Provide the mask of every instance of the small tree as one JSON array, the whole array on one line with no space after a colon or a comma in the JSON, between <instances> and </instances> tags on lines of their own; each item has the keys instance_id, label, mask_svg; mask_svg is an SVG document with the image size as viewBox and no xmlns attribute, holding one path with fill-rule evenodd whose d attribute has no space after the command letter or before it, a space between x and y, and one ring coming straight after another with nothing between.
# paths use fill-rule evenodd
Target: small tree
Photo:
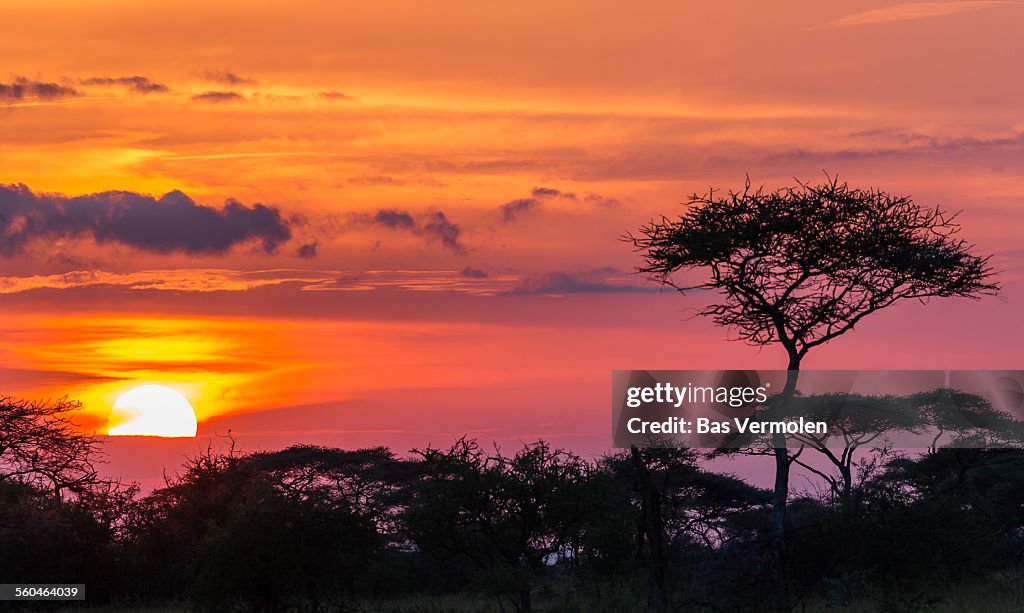
<instances>
[{"instance_id":1,"label":"small tree","mask_svg":"<svg viewBox=\"0 0 1024 613\"><path fill-rule=\"evenodd\" d=\"M906 400L913 410L919 414L933 436L928 448L930 453L937 453L945 435L949 435L944 446L975 448L1019 446L1024 439L1024 423L1011 415L995 408L983 396L949 388L937 388L932 390L911 395Z\"/></svg>"},{"instance_id":2,"label":"small tree","mask_svg":"<svg viewBox=\"0 0 1024 613\"><path fill-rule=\"evenodd\" d=\"M829 424L829 433L797 433L787 435L804 449L814 449L830 462L839 474L828 474L801 460L798 452L793 454L792 461L824 479L828 484L834 497L845 502L850 500L853 494L853 477L854 459L858 450L865 447L886 448L891 444L888 436L917 431L925 424L918 411L903 398L889 395L867 395L851 393L827 393L806 396L798 395L790 400L789 415L803 416L809 421L823 421Z\"/></svg>"},{"instance_id":3,"label":"small tree","mask_svg":"<svg viewBox=\"0 0 1024 613\"><path fill-rule=\"evenodd\" d=\"M684 213L675 220L664 217L625 237L644 258L637 271L681 292L696 289L711 290L721 297L698 313L735 330L741 340L756 346L781 345L787 353L789 376L780 399L784 404L796 390L797 374L808 352L852 330L864 317L904 300L955 296L973 298L998 292L988 258L972 255L973 246L956 237L959 227L954 218L938 208L922 208L909 198L874 189L853 188L835 178L818 185L802 184L773 191L752 188L748 179L743 191L691 196ZM791 458L781 434L772 440L777 471L773 499L773 536L782 543Z\"/></svg>"},{"instance_id":4,"label":"small tree","mask_svg":"<svg viewBox=\"0 0 1024 613\"><path fill-rule=\"evenodd\" d=\"M80 403L66 399L44 403L34 402L2 396L0 400L0 481L18 481L53 493L58 499L68 495L81 496L96 486L104 485L95 467L100 452L96 439L79 431L72 420L73 413L81 407Z\"/></svg>"},{"instance_id":5,"label":"small tree","mask_svg":"<svg viewBox=\"0 0 1024 613\"><path fill-rule=\"evenodd\" d=\"M727 539L724 528L727 518L763 505L768 501L767 493L728 475L715 474L701 469L700 462L704 458L693 449L674 447L640 449L634 446L629 452L605 457L598 466L601 470L627 484L632 495L627 497L638 512L636 519L636 557L646 561L648 580L648 611L667 611L669 607L666 571L670 548L684 542L697 543L712 549Z\"/></svg>"}]
</instances>

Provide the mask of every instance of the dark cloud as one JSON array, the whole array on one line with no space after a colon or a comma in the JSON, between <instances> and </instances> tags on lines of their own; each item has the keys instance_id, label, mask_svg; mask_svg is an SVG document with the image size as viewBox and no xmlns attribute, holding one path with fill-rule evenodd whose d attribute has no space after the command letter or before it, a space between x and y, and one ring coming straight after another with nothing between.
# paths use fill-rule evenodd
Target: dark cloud
<instances>
[{"instance_id":1,"label":"dark cloud","mask_svg":"<svg viewBox=\"0 0 1024 613\"><path fill-rule=\"evenodd\" d=\"M140 76L132 76L128 77L92 77L78 81L84 85L113 86L124 86L135 92L140 94L161 93L169 91L169 87L163 84L152 81L146 77Z\"/></svg>"},{"instance_id":2,"label":"dark cloud","mask_svg":"<svg viewBox=\"0 0 1024 613\"><path fill-rule=\"evenodd\" d=\"M428 213L422 221L418 232L429 239L436 240L442 243L445 247L457 252L461 252L465 249L459 242L459 238L461 231L458 225L453 223L440 211L433 211Z\"/></svg>"},{"instance_id":3,"label":"dark cloud","mask_svg":"<svg viewBox=\"0 0 1024 613\"><path fill-rule=\"evenodd\" d=\"M393 229L397 228L410 229L415 227L416 223L412 215L404 211L393 209L384 209L377 212L372 219L372 223L385 226Z\"/></svg>"},{"instance_id":4,"label":"dark cloud","mask_svg":"<svg viewBox=\"0 0 1024 613\"><path fill-rule=\"evenodd\" d=\"M599 293L639 293L659 291L658 287L650 285L637 285L611 281L601 274L586 274L562 272L553 272L542 275L524 278L507 294L552 294Z\"/></svg>"},{"instance_id":5,"label":"dark cloud","mask_svg":"<svg viewBox=\"0 0 1024 613\"><path fill-rule=\"evenodd\" d=\"M252 85L257 84L256 80L240 76L232 72L226 71L207 71L204 76L208 81L232 85L238 85L247 84Z\"/></svg>"},{"instance_id":6,"label":"dark cloud","mask_svg":"<svg viewBox=\"0 0 1024 613\"><path fill-rule=\"evenodd\" d=\"M532 196L536 198L562 198L574 201L578 200L574 193L564 192L554 188L542 187L534 187L532 191Z\"/></svg>"},{"instance_id":7,"label":"dark cloud","mask_svg":"<svg viewBox=\"0 0 1024 613\"><path fill-rule=\"evenodd\" d=\"M257 242L262 250L269 253L291 238L291 227L277 208L260 204L249 206L229 199L222 208L200 205L180 191L172 191L159 198L127 191L114 191L73 197L57 194L34 193L24 185L0 185L0 254L9 258L23 251L29 242L36 240L54 241L64 238L92 237L98 244L116 243L155 253L221 254L242 243Z\"/></svg>"},{"instance_id":8,"label":"dark cloud","mask_svg":"<svg viewBox=\"0 0 1024 613\"><path fill-rule=\"evenodd\" d=\"M442 211L432 210L416 215L404 210L396 209L382 209L371 215L360 215L352 217L353 222L371 225L377 225L396 230L405 230L422 237L431 242L439 242L446 248L458 253L465 252L465 247L460 243L461 229L457 224L450 221Z\"/></svg>"},{"instance_id":9,"label":"dark cloud","mask_svg":"<svg viewBox=\"0 0 1024 613\"><path fill-rule=\"evenodd\" d=\"M296 253L300 258L307 259L311 259L317 257L319 244L316 240L299 247Z\"/></svg>"},{"instance_id":10,"label":"dark cloud","mask_svg":"<svg viewBox=\"0 0 1024 613\"><path fill-rule=\"evenodd\" d=\"M26 99L38 99L49 100L75 96L81 93L72 87L52 82L46 82L30 80L23 77L15 77L13 81L8 83L0 83L0 101L18 101Z\"/></svg>"},{"instance_id":11,"label":"dark cloud","mask_svg":"<svg viewBox=\"0 0 1024 613\"><path fill-rule=\"evenodd\" d=\"M513 200L499 206L498 209L501 214L503 223L509 223L532 211L538 211L544 207L544 203L555 200L564 200L576 203L581 201L575 193L562 191L556 188L539 186L531 189L531 197ZM620 202L616 200L587 192L582 201L586 204L607 207L619 206Z\"/></svg>"},{"instance_id":12,"label":"dark cloud","mask_svg":"<svg viewBox=\"0 0 1024 613\"><path fill-rule=\"evenodd\" d=\"M617 207L621 205L621 202L613 198L607 198L600 195L588 192L584 197L584 203L591 205L605 207Z\"/></svg>"},{"instance_id":13,"label":"dark cloud","mask_svg":"<svg viewBox=\"0 0 1024 613\"><path fill-rule=\"evenodd\" d=\"M461 273L460 273L462 277L473 279L484 279L488 277L487 273L482 270L473 268L469 266L467 266L462 269Z\"/></svg>"},{"instance_id":14,"label":"dark cloud","mask_svg":"<svg viewBox=\"0 0 1024 613\"><path fill-rule=\"evenodd\" d=\"M539 208L541 204L539 200L535 198L525 198L511 201L504 204L499 207L502 217L503 222L507 224L515 220L520 216L532 210Z\"/></svg>"},{"instance_id":15,"label":"dark cloud","mask_svg":"<svg viewBox=\"0 0 1024 613\"><path fill-rule=\"evenodd\" d=\"M319 97L325 100L330 101L351 101L355 99L353 97L342 92L331 90L333 91L325 91L318 93Z\"/></svg>"},{"instance_id":16,"label":"dark cloud","mask_svg":"<svg viewBox=\"0 0 1024 613\"><path fill-rule=\"evenodd\" d=\"M221 103L239 101L244 100L244 96L237 92L209 91L194 95L190 98L195 101L215 103Z\"/></svg>"}]
</instances>

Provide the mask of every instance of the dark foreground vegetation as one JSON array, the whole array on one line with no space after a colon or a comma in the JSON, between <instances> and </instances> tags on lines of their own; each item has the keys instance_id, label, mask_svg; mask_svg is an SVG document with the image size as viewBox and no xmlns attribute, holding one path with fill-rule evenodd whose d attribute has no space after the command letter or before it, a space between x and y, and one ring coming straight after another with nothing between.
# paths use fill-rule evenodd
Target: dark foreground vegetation
<instances>
[{"instance_id":1,"label":"dark foreground vegetation","mask_svg":"<svg viewBox=\"0 0 1024 613\"><path fill-rule=\"evenodd\" d=\"M96 476L97 442L70 431L67 403L44 407L7 399L0 408L0 575L3 583L87 583L88 601L80 606L94 610L331 611L619 611L654 609L698 611L816 610L1019 610L1024 602L1019 580L1024 546L1024 453L1017 450L938 449L913 457L883 452L867 453L850 488L821 487L821 495L790 498L785 543L772 538L772 494L734 477L707 471L704 455L691 449L638 449L588 461L539 441L508 452L463 439L444 449L424 449L402 457L385 448L346 450L301 445L274 452L208 452L188 460L166 486L148 494Z\"/></svg>"}]
</instances>

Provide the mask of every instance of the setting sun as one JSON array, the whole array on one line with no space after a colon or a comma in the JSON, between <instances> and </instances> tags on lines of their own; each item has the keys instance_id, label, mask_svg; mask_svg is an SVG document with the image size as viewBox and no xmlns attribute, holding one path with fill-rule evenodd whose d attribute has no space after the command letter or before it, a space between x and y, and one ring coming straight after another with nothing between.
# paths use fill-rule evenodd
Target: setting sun
<instances>
[{"instance_id":1,"label":"setting sun","mask_svg":"<svg viewBox=\"0 0 1024 613\"><path fill-rule=\"evenodd\" d=\"M114 405L108 420L108 433L112 436L196 437L197 423L195 413L189 401L178 391L162 385L141 385L123 394Z\"/></svg>"}]
</instances>

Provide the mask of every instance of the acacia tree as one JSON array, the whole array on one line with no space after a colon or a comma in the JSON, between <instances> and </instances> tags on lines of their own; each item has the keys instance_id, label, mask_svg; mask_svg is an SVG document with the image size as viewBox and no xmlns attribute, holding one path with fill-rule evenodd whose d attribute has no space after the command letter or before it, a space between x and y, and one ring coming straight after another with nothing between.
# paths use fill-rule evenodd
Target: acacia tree
<instances>
[{"instance_id":1,"label":"acacia tree","mask_svg":"<svg viewBox=\"0 0 1024 613\"><path fill-rule=\"evenodd\" d=\"M719 297L698 313L734 330L741 340L756 346L780 345L787 353L789 377L779 400L783 406L795 392L800 365L808 352L852 330L865 317L906 299L926 300L937 297L978 297L999 292L988 257L972 255L973 246L958 238L959 224L941 208L924 208L907 197L878 190L854 188L834 177L816 185L801 183L776 190L752 189L748 179L742 192L693 194L678 219L662 218L624 236L644 258L637 271L681 292L698 289L711 290ZM773 537L782 543L791 459L783 434L772 439L776 470L773 498Z\"/></svg>"},{"instance_id":2,"label":"acacia tree","mask_svg":"<svg viewBox=\"0 0 1024 613\"><path fill-rule=\"evenodd\" d=\"M801 395L791 398L789 414L803 416L810 421L824 421L829 424L829 433L797 433L788 435L804 449L814 449L833 465L839 476L828 474L801 460L798 452L792 455L792 461L826 480L835 499L847 502L853 495L853 471L855 455L859 449L871 446L878 448L891 443L886 437L904 432L913 432L925 424L918 411L903 398L894 396L877 396L849 393L826 393L805 396Z\"/></svg>"},{"instance_id":3,"label":"acacia tree","mask_svg":"<svg viewBox=\"0 0 1024 613\"><path fill-rule=\"evenodd\" d=\"M107 485L99 478L95 465L100 451L96 439L80 432L72 421L72 414L81 407L80 403L64 399L43 404L0 395L0 481L19 481L53 493L59 498L68 494L81 496L96 486Z\"/></svg>"},{"instance_id":4,"label":"acacia tree","mask_svg":"<svg viewBox=\"0 0 1024 613\"><path fill-rule=\"evenodd\" d=\"M987 399L979 395L949 388L938 388L910 395L906 400L911 409L917 413L933 435L928 447L929 453L937 453L942 446L969 448L1019 446L1024 439L1024 421L1018 420L1011 415L993 407ZM939 444L948 435L944 445Z\"/></svg>"},{"instance_id":5,"label":"acacia tree","mask_svg":"<svg viewBox=\"0 0 1024 613\"><path fill-rule=\"evenodd\" d=\"M839 477L828 475L795 457L794 462L827 480L836 498L847 500L853 493L853 463L855 454L859 448L887 446L893 442L890 437L921 435L928 436L930 453L936 453L944 436L950 435L948 446L982 448L1020 444L1024 423L1011 415L995 408L983 396L949 388L942 387L905 396L871 396L859 394L832 393L793 397L788 415L803 416L811 421L826 421L829 425L829 434L798 433L789 435L792 440L823 455L838 471Z\"/></svg>"}]
</instances>

